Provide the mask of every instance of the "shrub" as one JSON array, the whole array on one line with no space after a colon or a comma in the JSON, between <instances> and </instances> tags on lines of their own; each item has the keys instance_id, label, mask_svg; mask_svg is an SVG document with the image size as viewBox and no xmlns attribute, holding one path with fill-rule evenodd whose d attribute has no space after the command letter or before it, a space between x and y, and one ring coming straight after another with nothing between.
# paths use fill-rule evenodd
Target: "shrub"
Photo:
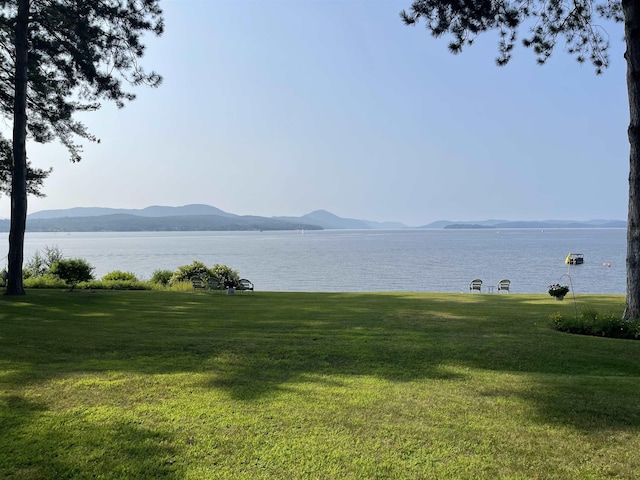
<instances>
[{"instance_id":1,"label":"shrub","mask_svg":"<svg viewBox=\"0 0 640 480\"><path fill-rule=\"evenodd\" d=\"M173 271L169 270L155 270L151 276L150 283L155 284L166 286L170 280L173 275Z\"/></svg>"},{"instance_id":2,"label":"shrub","mask_svg":"<svg viewBox=\"0 0 640 480\"><path fill-rule=\"evenodd\" d=\"M134 274L130 272L125 272L117 270L106 274L102 277L101 281L136 281L138 280Z\"/></svg>"},{"instance_id":3,"label":"shrub","mask_svg":"<svg viewBox=\"0 0 640 480\"><path fill-rule=\"evenodd\" d=\"M212 276L221 279L226 287L237 287L239 283L239 276L238 272L225 265L216 264L210 269Z\"/></svg>"},{"instance_id":4,"label":"shrub","mask_svg":"<svg viewBox=\"0 0 640 480\"><path fill-rule=\"evenodd\" d=\"M623 319L620 315L610 313L600 314L594 310L587 310L576 316L567 315L563 313L554 313L550 318L553 328L559 331L577 334L615 338L640 339L640 321L630 322Z\"/></svg>"},{"instance_id":5,"label":"shrub","mask_svg":"<svg viewBox=\"0 0 640 480\"><path fill-rule=\"evenodd\" d=\"M77 284L77 289L115 290L151 290L151 284L135 280L92 280L90 281L83 281Z\"/></svg>"},{"instance_id":6,"label":"shrub","mask_svg":"<svg viewBox=\"0 0 640 480\"><path fill-rule=\"evenodd\" d=\"M54 275L50 273L41 276L25 278L23 283L25 288L36 288L40 289L53 288L65 288L67 285L65 281Z\"/></svg>"},{"instance_id":7,"label":"shrub","mask_svg":"<svg viewBox=\"0 0 640 480\"><path fill-rule=\"evenodd\" d=\"M212 276L212 273L207 266L203 263L199 261L195 260L192 264L179 267L177 271L173 273L168 283L172 285L179 282L189 281L191 277L195 276L199 276L206 280L208 277Z\"/></svg>"},{"instance_id":8,"label":"shrub","mask_svg":"<svg viewBox=\"0 0 640 480\"><path fill-rule=\"evenodd\" d=\"M87 262L83 259L75 258L77 259L66 259L60 260L54 263L51 268L51 272L70 285L72 290L78 283L86 281L93 280L93 272L94 268Z\"/></svg>"},{"instance_id":9,"label":"shrub","mask_svg":"<svg viewBox=\"0 0 640 480\"><path fill-rule=\"evenodd\" d=\"M225 265L217 264L210 268L203 263L196 260L192 264L179 267L177 271L172 274L167 284L170 287L186 282L188 282L191 289L190 279L195 276L199 276L205 281L209 278L213 277L221 279L226 287L237 287L239 280L239 276L238 272ZM155 277L156 272L153 273Z\"/></svg>"},{"instance_id":10,"label":"shrub","mask_svg":"<svg viewBox=\"0 0 640 480\"><path fill-rule=\"evenodd\" d=\"M51 272L52 265L63 259L63 255L60 249L56 246L50 247L45 245L44 254L42 254L38 251L36 251L31 259L26 262L23 271L23 278L30 278L43 276Z\"/></svg>"}]
</instances>

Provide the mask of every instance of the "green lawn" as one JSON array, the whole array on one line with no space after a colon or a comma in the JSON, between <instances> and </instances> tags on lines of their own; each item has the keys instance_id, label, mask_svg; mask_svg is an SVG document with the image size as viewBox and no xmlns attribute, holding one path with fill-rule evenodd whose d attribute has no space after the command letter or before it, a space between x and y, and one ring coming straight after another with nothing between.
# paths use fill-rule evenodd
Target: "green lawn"
<instances>
[{"instance_id":1,"label":"green lawn","mask_svg":"<svg viewBox=\"0 0 640 480\"><path fill-rule=\"evenodd\" d=\"M634 479L640 473L640 341L568 335L548 328L550 313L575 311L570 297L559 303L547 295L427 294L399 293L377 294L261 293L226 296L219 293L31 290L25 297L0 297L0 478L5 479L352 479ZM614 295L579 296L577 307L622 313L624 297Z\"/></svg>"}]
</instances>

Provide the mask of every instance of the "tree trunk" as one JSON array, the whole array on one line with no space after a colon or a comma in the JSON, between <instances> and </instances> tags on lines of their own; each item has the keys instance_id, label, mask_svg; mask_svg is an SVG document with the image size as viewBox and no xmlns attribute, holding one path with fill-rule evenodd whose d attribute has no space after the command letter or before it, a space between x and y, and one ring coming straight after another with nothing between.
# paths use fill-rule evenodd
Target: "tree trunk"
<instances>
[{"instance_id":1,"label":"tree trunk","mask_svg":"<svg viewBox=\"0 0 640 480\"><path fill-rule=\"evenodd\" d=\"M26 227L27 205L27 169L26 146L27 120L28 43L29 0L18 0L18 8L15 31L15 79L13 135L13 161L11 191L11 218L9 238L8 271L6 294L11 295L24 295L22 271L24 251L24 239Z\"/></svg>"}]
</instances>

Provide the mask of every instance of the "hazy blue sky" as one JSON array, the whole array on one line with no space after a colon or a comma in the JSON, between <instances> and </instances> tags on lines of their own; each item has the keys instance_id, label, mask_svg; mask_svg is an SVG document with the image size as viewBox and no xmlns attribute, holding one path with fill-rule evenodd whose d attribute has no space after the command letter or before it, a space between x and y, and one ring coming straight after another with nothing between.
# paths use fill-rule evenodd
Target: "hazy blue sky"
<instances>
[{"instance_id":1,"label":"hazy blue sky","mask_svg":"<svg viewBox=\"0 0 640 480\"><path fill-rule=\"evenodd\" d=\"M628 114L621 25L606 26L611 39L611 67L598 77L589 64L579 65L560 45L546 66L539 67L531 51L519 46L511 63L503 69L495 66L497 35L487 33L459 56L448 54L446 39L433 39L422 25L410 28L402 24L398 12L410 6L411 0L254 0L163 0L167 32L160 38L149 38L144 68L158 70L165 78L160 89L137 89L138 99L121 110L109 105L82 118L102 143L86 145L82 163L71 164L63 147L29 145L29 159L39 167L54 166L43 200L30 197L29 212L78 206L141 208L152 205L210 204L231 213L270 216L303 214L323 208L343 217L399 221L415 226L442 219L462 221L495 218L511 220L626 218L628 162L627 126ZM1 198L0 216L9 216L9 198Z\"/></svg>"}]
</instances>

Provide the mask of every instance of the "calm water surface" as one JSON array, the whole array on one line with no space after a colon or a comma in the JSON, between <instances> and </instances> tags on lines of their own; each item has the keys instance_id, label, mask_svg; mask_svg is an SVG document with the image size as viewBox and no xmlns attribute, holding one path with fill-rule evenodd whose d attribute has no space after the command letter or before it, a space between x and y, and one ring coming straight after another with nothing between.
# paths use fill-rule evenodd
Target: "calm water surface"
<instances>
[{"instance_id":1,"label":"calm water surface","mask_svg":"<svg viewBox=\"0 0 640 480\"><path fill-rule=\"evenodd\" d=\"M211 265L218 263L229 265L254 283L258 290L285 291L396 291L467 292L470 279L481 278L485 285L495 285L502 277L512 280L512 293L545 293L548 283L568 283L563 276L569 272L564 260L569 252L585 254L585 264L571 267L569 273L576 293L625 293L626 229L551 229L542 231L530 229L489 230L427 230L349 231L333 230L302 232L175 232L43 233L27 233L25 243L25 262L37 251L43 252L45 246L58 246L66 258L82 257L94 266L97 278L113 270L131 271L145 280L157 269L174 270L195 260Z\"/></svg>"}]
</instances>

